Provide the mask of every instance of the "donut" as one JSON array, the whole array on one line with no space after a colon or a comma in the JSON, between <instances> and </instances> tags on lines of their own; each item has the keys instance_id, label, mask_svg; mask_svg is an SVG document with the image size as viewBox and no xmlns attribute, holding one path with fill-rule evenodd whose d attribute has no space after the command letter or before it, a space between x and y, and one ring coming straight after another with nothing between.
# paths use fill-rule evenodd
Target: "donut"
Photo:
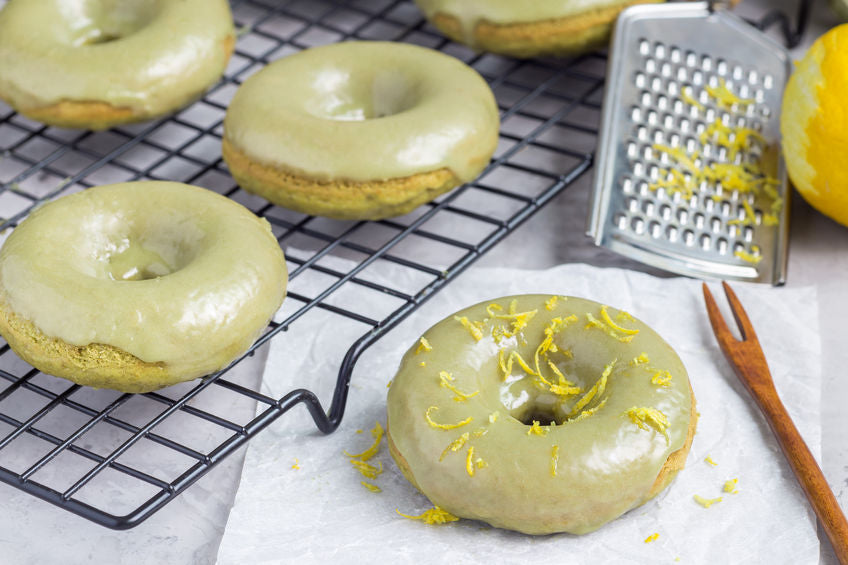
<instances>
[{"instance_id":1,"label":"donut","mask_svg":"<svg viewBox=\"0 0 848 565\"><path fill-rule=\"evenodd\" d=\"M0 13L0 98L26 117L54 126L98 130L166 115L197 98L220 77L234 48L235 38L231 13L226 0L72 0L9 0Z\"/></svg>"},{"instance_id":2,"label":"donut","mask_svg":"<svg viewBox=\"0 0 848 565\"><path fill-rule=\"evenodd\" d=\"M602 47L608 42L613 24L618 15L625 7L640 3L659 2L664 0L535 0L531 2L517 2L510 0L414 0L427 18L438 30L451 39L479 50L521 58L549 55L567 55Z\"/></svg>"},{"instance_id":3,"label":"donut","mask_svg":"<svg viewBox=\"0 0 848 565\"><path fill-rule=\"evenodd\" d=\"M625 312L588 300L565 296L520 295L477 304L450 316L429 329L406 353L388 391L387 430L391 454L406 478L438 507L458 517L480 520L497 527L533 534L588 533L657 495L684 465L696 425L694 399L685 368L673 349L649 327Z\"/></svg>"},{"instance_id":4,"label":"donut","mask_svg":"<svg viewBox=\"0 0 848 565\"><path fill-rule=\"evenodd\" d=\"M211 373L224 367L250 347L283 301L287 281L284 256L267 222L233 201L205 189L178 183L148 181L99 186L55 200L35 211L12 232L0 250L0 333L19 356L39 370L84 385L135 393L146 392Z\"/></svg>"},{"instance_id":5,"label":"donut","mask_svg":"<svg viewBox=\"0 0 848 565\"><path fill-rule=\"evenodd\" d=\"M486 82L472 69L451 56L417 46L385 42L357 41L312 48L272 63L248 79L237 91L228 109L224 124L223 157L241 187L281 206L304 213L339 219L377 219L402 215L462 183L473 180L488 163L498 141L499 118L497 104Z\"/></svg>"}]
</instances>

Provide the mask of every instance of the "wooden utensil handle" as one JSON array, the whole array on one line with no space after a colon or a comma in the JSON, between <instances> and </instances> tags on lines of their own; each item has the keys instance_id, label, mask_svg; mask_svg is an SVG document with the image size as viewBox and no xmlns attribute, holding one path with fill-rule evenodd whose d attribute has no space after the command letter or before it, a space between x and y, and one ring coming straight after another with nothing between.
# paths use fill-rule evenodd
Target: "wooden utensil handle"
<instances>
[{"instance_id":1,"label":"wooden utensil handle","mask_svg":"<svg viewBox=\"0 0 848 565\"><path fill-rule=\"evenodd\" d=\"M804 490L832 545L837 558L842 565L848 565L848 523L818 464L795 426L773 387L770 391L752 390L753 395L763 412L770 427L774 433L782 450L789 462L796 477Z\"/></svg>"}]
</instances>

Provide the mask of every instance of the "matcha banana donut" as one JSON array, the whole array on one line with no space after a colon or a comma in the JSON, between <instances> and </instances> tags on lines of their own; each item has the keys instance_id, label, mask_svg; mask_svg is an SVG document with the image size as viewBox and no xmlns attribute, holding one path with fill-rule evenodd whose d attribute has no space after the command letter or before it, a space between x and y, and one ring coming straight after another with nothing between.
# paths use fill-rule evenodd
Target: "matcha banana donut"
<instances>
[{"instance_id":1,"label":"matcha banana donut","mask_svg":"<svg viewBox=\"0 0 848 565\"><path fill-rule=\"evenodd\" d=\"M10 0L0 12L0 98L26 117L54 126L99 130L125 123L144 120L168 114L197 98L220 77L234 48L235 34L227 0Z\"/></svg>"},{"instance_id":2,"label":"matcha banana donut","mask_svg":"<svg viewBox=\"0 0 848 565\"><path fill-rule=\"evenodd\" d=\"M249 78L238 90L227 111L224 126L223 155L233 176L244 189L259 194L273 203L308 214L341 219L378 219L404 214L460 184L474 179L488 163L498 141L499 118L497 104L487 84L474 70L454 58L426 48L398 43L357 41L312 48L276 61Z\"/></svg>"},{"instance_id":3,"label":"matcha banana donut","mask_svg":"<svg viewBox=\"0 0 848 565\"><path fill-rule=\"evenodd\" d=\"M287 281L284 256L267 222L233 201L205 189L177 183L149 181L100 186L60 198L35 211L14 230L0 250L0 333L21 358L44 372L85 385L128 392L145 392L205 375L224 367L253 344L283 300Z\"/></svg>"},{"instance_id":4,"label":"matcha banana donut","mask_svg":"<svg viewBox=\"0 0 848 565\"><path fill-rule=\"evenodd\" d=\"M613 24L619 13L627 6L640 3L659 2L664 0L534 0L530 2L517 2L513 0L414 0L430 22L449 38L483 51L523 58L547 55L566 55L602 47L608 42Z\"/></svg>"},{"instance_id":5,"label":"matcha banana donut","mask_svg":"<svg viewBox=\"0 0 848 565\"><path fill-rule=\"evenodd\" d=\"M628 314L588 300L562 296L522 295L481 303L461 311L433 326L405 355L388 391L387 426L390 451L406 478L437 506L452 514L531 534L589 533L660 493L684 465L695 429L694 399L684 365L670 346L648 326Z\"/></svg>"}]
</instances>

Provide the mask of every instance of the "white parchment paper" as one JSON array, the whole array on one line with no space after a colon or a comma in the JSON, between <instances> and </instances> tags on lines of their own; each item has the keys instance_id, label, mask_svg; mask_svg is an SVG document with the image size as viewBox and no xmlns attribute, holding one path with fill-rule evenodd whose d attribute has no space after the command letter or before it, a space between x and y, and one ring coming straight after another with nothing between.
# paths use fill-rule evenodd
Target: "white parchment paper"
<instances>
[{"instance_id":1,"label":"white parchment paper","mask_svg":"<svg viewBox=\"0 0 848 565\"><path fill-rule=\"evenodd\" d=\"M345 419L336 433L326 437L316 431L305 409L297 407L249 443L241 482L218 555L220 564L349 562L424 563L527 563L531 560L570 563L819 563L815 518L769 430L717 347L706 316L699 282L687 279L662 279L624 270L567 265L543 271L476 269L465 274L370 349L360 361L354 374ZM386 471L374 481L383 491L375 494L359 484L364 479L341 452L360 452L370 445L374 421L385 423L386 386L406 349L433 323L467 305L503 295L534 292L576 295L628 310L658 331L679 353L689 372L701 417L686 468L662 495L585 537L565 534L535 537L496 529L482 523L465 520L442 526L430 526L400 517L395 510L416 515L432 506L402 477L383 444L373 462L382 462ZM781 397L814 454L820 458L820 346L815 288L791 289L739 284L734 286L757 329ZM300 385L316 390L327 407L338 365L315 337L331 331L341 348L362 334L362 326L346 328L325 312L299 320L288 334L273 341L264 378L265 393L277 397ZM706 509L693 501L695 494L711 499L721 496L723 500ZM721 492L725 480L738 478L738 495ZM656 532L660 536L649 544L643 540ZM386 281L400 275L386 269ZM720 287L713 285L714 295L721 297Z\"/></svg>"}]
</instances>

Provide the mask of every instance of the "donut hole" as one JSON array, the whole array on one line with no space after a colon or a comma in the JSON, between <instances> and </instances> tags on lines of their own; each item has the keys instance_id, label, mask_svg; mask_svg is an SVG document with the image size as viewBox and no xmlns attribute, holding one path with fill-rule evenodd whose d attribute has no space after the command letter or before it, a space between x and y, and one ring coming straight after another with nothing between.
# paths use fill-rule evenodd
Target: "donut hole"
<instances>
[{"instance_id":1,"label":"donut hole","mask_svg":"<svg viewBox=\"0 0 848 565\"><path fill-rule=\"evenodd\" d=\"M534 421L544 426L553 424L560 425L567 419L567 414L562 403L559 398L538 388L530 379L524 378L519 379L505 384L501 391L501 401L510 416L528 426L533 425Z\"/></svg>"},{"instance_id":2,"label":"donut hole","mask_svg":"<svg viewBox=\"0 0 848 565\"><path fill-rule=\"evenodd\" d=\"M390 70L372 73L367 77L358 77L337 69L326 69L318 72L311 84L313 92L307 103L306 110L314 116L324 119L339 121L362 121L378 119L402 113L416 106L419 101L419 95L414 82L405 72L398 70Z\"/></svg>"},{"instance_id":3,"label":"donut hole","mask_svg":"<svg viewBox=\"0 0 848 565\"><path fill-rule=\"evenodd\" d=\"M63 12L69 32L69 42L78 47L110 43L132 35L144 28L154 19L159 10L160 0L97 0L92 2L68 3Z\"/></svg>"}]
</instances>

